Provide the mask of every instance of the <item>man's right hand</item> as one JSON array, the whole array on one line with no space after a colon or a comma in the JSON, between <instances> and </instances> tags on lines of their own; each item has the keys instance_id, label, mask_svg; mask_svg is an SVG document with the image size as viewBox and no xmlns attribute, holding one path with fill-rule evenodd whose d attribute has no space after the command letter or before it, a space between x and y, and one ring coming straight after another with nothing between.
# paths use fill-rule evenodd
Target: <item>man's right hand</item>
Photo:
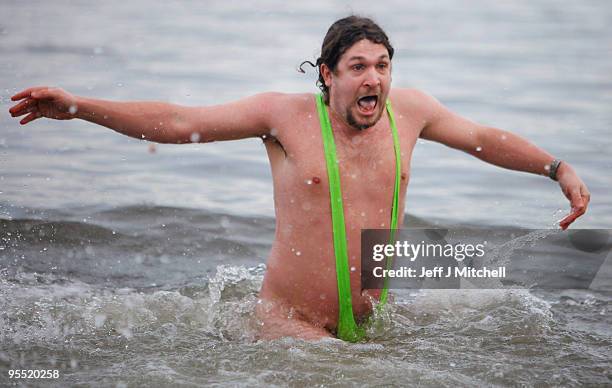
<instances>
[{"instance_id":1,"label":"man's right hand","mask_svg":"<svg viewBox=\"0 0 612 388\"><path fill-rule=\"evenodd\" d=\"M45 117L60 120L66 120L74 118L78 109L76 97L60 88L38 87L33 87L20 92L11 97L12 101L21 101L9 109L9 111L13 117L18 117L27 114L19 123L23 125L41 117Z\"/></svg>"}]
</instances>

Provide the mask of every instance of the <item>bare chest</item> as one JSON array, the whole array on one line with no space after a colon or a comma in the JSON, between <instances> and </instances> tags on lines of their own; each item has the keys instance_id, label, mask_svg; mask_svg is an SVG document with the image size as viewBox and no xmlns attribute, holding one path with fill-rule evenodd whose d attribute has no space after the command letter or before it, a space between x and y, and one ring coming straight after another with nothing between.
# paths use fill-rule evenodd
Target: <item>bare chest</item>
<instances>
[{"instance_id":1,"label":"bare chest","mask_svg":"<svg viewBox=\"0 0 612 388\"><path fill-rule=\"evenodd\" d=\"M346 216L368 214L385 208L391 203L396 173L396 160L392 132L386 117L376 126L350 136L334 133L334 140L342 194ZM283 139L284 157L271 158L277 214L281 207L293 207L308 211L310 215L329 212L329 180L320 125L316 111L307 113L301 117L295 117L285 125L294 127L283 131L294 135ZM400 142L401 176L401 199L405 194L410 174L410 159L420 129L406 121L396 117Z\"/></svg>"}]
</instances>

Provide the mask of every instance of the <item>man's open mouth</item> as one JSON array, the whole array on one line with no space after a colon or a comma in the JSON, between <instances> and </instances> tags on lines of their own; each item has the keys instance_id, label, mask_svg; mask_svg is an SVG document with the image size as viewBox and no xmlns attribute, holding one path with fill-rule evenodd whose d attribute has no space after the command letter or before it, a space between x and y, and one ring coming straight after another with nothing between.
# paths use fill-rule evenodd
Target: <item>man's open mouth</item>
<instances>
[{"instance_id":1,"label":"man's open mouth","mask_svg":"<svg viewBox=\"0 0 612 388\"><path fill-rule=\"evenodd\" d=\"M373 112L377 105L378 100L378 96L376 95L367 95L369 96L364 96L358 99L357 103L359 107L362 112L367 113Z\"/></svg>"}]
</instances>

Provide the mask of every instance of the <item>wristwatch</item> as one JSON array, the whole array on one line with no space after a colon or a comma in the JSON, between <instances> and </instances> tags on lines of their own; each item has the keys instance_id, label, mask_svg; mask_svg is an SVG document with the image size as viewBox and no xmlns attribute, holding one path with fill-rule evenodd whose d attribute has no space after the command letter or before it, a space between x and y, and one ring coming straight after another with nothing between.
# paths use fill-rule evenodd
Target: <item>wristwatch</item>
<instances>
[{"instance_id":1,"label":"wristwatch","mask_svg":"<svg viewBox=\"0 0 612 388\"><path fill-rule=\"evenodd\" d=\"M554 159L549 165L548 174L550 178L556 181L558 180L557 177L557 172L559 167L562 162L562 161L558 159Z\"/></svg>"}]
</instances>

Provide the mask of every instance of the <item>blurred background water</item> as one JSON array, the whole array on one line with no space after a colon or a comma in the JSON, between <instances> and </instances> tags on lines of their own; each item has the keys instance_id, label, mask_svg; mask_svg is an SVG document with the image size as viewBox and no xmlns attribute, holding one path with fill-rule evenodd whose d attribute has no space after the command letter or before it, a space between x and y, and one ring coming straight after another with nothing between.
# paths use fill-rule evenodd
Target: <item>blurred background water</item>
<instances>
[{"instance_id":1,"label":"blurred background water","mask_svg":"<svg viewBox=\"0 0 612 388\"><path fill-rule=\"evenodd\" d=\"M437 97L451 109L476 121L516 132L573 165L593 193L589 211L572 226L578 228L609 228L612 223L611 171L612 83L612 5L605 1L475 1L305 2L289 5L277 0L247 4L238 1L149 3L151 2L7 1L0 2L0 384L9 384L7 369L60 369L61 379L50 383L119 385L297 384L541 385L612 384L610 292L585 290L532 293L515 291L400 292L387 320L367 344L305 343L285 339L271 344L253 342L252 312L274 231L271 177L264 147L259 139L201 145L155 145L120 135L86 122L38 120L24 127L8 115L11 95L32 85L54 85L79 95L116 100L157 100L189 105L208 105L230 101L262 91L316 92L314 71L304 75L295 70L300 61L317 59L324 33L334 20L353 12L373 17L387 32L395 48L393 86L419 88ZM503 170L434 143L419 141L413 157L411 181L407 197L408 225L552 228L570 208L556 183L539 176Z\"/></svg>"}]
</instances>

